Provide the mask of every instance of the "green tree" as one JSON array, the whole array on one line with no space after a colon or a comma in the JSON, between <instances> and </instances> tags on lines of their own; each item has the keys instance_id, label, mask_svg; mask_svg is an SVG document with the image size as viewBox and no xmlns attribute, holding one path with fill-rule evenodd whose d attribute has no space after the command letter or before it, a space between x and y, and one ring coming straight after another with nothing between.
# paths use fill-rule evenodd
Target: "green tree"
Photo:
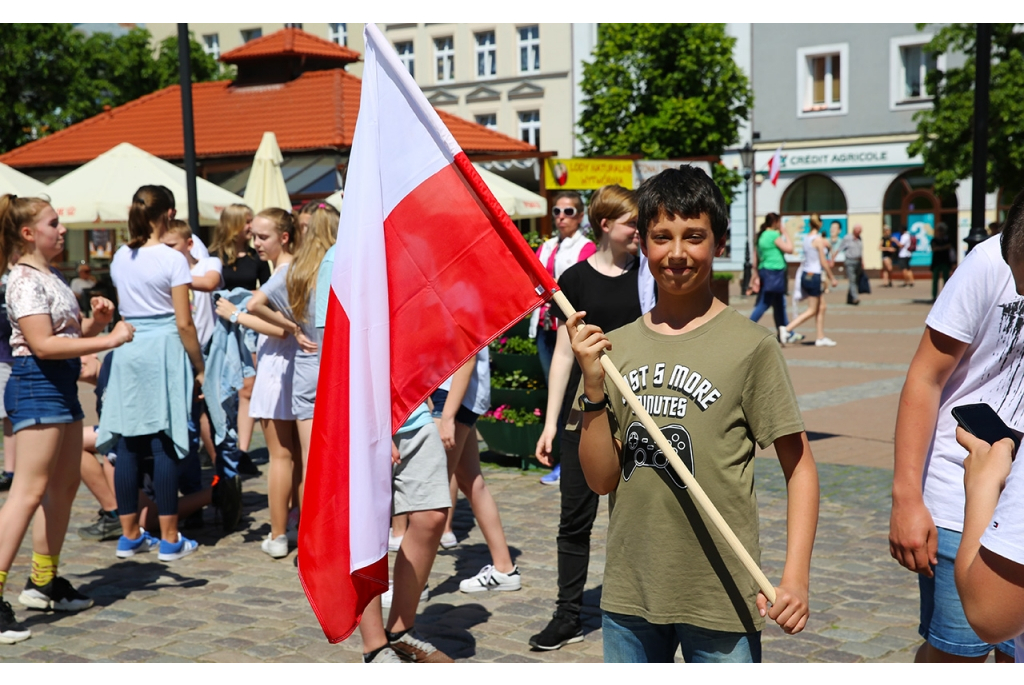
<instances>
[{"instance_id":1,"label":"green tree","mask_svg":"<svg viewBox=\"0 0 1024 685\"><path fill-rule=\"evenodd\" d=\"M135 29L119 37L100 32L87 37L69 24L0 24L0 151L6 151L69 126L101 112L105 106L115 107L178 82L177 38L172 37L162 41L158 55L154 56L150 33L144 29ZM191 40L192 81L203 81L223 77L219 64L203 51L199 44Z\"/></svg>"},{"instance_id":2,"label":"green tree","mask_svg":"<svg viewBox=\"0 0 1024 685\"><path fill-rule=\"evenodd\" d=\"M908 153L923 156L925 174L934 177L936 190L941 193L952 192L962 180L972 176L976 50L976 24L951 24L940 27L925 49L934 55L961 51L966 57L963 66L930 73L927 82L930 93L934 94L934 106L915 115L919 138L908 146ZM1013 194L1024 187L1024 34L1014 32L1014 24L993 24L988 132L987 185L990 192L1002 187Z\"/></svg>"},{"instance_id":3,"label":"green tree","mask_svg":"<svg viewBox=\"0 0 1024 685\"><path fill-rule=\"evenodd\" d=\"M638 23L630 24L600 24L593 62L585 64L581 88L586 98L579 122L584 155L607 155L642 154L648 159L661 159L688 156L717 156L737 142L740 123L748 117L753 100L748 78L735 63L732 52L735 40L726 34L724 24ZM713 164L713 175L728 201L742 177L739 172Z\"/></svg>"}]
</instances>

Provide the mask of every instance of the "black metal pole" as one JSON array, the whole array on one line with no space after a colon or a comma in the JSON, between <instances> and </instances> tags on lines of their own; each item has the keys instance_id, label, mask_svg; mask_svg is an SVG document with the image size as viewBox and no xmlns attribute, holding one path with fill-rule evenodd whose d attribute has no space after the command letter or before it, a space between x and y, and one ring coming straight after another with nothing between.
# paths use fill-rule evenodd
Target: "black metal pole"
<instances>
[{"instance_id":1,"label":"black metal pole","mask_svg":"<svg viewBox=\"0 0 1024 685\"><path fill-rule=\"evenodd\" d=\"M196 162L191 81L190 48L190 41L187 23L178 23L178 32L179 69L182 106L184 145L184 158L188 199L188 223L193 233L198 235L199 227L199 215L196 182Z\"/></svg>"},{"instance_id":2,"label":"black metal pole","mask_svg":"<svg viewBox=\"0 0 1024 685\"><path fill-rule=\"evenodd\" d=\"M987 188L988 122L992 24L978 23L976 29L976 75L974 109L974 123L972 171L972 223L970 232L965 241L969 250L987 237L985 214L985 199Z\"/></svg>"},{"instance_id":3,"label":"black metal pole","mask_svg":"<svg viewBox=\"0 0 1024 685\"><path fill-rule=\"evenodd\" d=\"M745 245L744 263L741 287L741 294L745 296L752 280L751 243L752 232L750 228L749 222L752 221L750 204L752 169L746 169L744 172L744 179L747 221L747 225Z\"/></svg>"}]
</instances>

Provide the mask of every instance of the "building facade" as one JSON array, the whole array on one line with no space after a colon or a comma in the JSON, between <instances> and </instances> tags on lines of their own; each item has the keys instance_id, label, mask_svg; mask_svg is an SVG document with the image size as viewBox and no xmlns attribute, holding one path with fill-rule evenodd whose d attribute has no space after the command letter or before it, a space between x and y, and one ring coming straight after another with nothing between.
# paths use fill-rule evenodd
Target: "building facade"
<instances>
[{"instance_id":1,"label":"building facade","mask_svg":"<svg viewBox=\"0 0 1024 685\"><path fill-rule=\"evenodd\" d=\"M914 114L933 105L925 83L929 71L962 65L963 55L952 53L933 58L921 49L931 38L931 30L918 31L914 24L817 24L811 32L806 25L753 24L749 26L750 73L756 98L751 123L745 133L756 152L749 210L743 214L756 229L770 211L781 215L792 236L805 230L810 214L818 213L824 221L826 233L839 237L858 223L863 229L865 268L881 268L880 243L884 226L896 233L910 231L919 245L911 264L926 268L930 263L930 241L939 222L945 224L962 253L971 218L970 179L963 181L955 193L937 195L931 179L923 174L921 158L908 155L907 145L917 138ZM781 147L781 174L775 185L768 180L768 162ZM996 193L987 197L988 222L996 219Z\"/></svg>"}]
</instances>

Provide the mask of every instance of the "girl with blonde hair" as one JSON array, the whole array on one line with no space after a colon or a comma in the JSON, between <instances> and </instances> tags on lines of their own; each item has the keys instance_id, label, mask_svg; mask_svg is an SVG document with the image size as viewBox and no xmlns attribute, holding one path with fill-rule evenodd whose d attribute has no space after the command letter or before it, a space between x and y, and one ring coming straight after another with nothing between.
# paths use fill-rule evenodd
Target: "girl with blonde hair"
<instances>
[{"instance_id":1,"label":"girl with blonde hair","mask_svg":"<svg viewBox=\"0 0 1024 685\"><path fill-rule=\"evenodd\" d=\"M132 339L133 329L130 323L120 321L109 335L96 337L112 320L115 305L105 297L91 297L92 318L82 318L76 296L51 262L63 253L66 229L47 200L0 195L0 265L16 250L21 255L11 269L6 294L13 358L10 383L5 387L4 402L19 443L18 472L0 512L0 643L12 644L31 637L31 632L15 621L13 609L1 596L7 575L34 514L32 573L18 601L31 608L76 611L92 607L93 601L75 590L67 580L57 574L60 555L80 477L83 411L78 399L77 383L81 366L80 357L117 347Z\"/></svg>"}]
</instances>

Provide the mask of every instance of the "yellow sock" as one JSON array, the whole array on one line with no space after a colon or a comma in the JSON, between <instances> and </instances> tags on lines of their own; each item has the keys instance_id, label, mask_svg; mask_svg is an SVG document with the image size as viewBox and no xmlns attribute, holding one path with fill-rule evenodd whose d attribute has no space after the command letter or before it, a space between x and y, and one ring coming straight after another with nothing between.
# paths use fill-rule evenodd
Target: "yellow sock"
<instances>
[{"instance_id":1,"label":"yellow sock","mask_svg":"<svg viewBox=\"0 0 1024 685\"><path fill-rule=\"evenodd\" d=\"M56 575L57 568L59 563L59 555L48 556L33 552L32 559L31 581L38 587L42 587L51 581Z\"/></svg>"},{"instance_id":2,"label":"yellow sock","mask_svg":"<svg viewBox=\"0 0 1024 685\"><path fill-rule=\"evenodd\" d=\"M3 590L5 585L8 573L7 571L0 571L0 599L2 599Z\"/></svg>"}]
</instances>

